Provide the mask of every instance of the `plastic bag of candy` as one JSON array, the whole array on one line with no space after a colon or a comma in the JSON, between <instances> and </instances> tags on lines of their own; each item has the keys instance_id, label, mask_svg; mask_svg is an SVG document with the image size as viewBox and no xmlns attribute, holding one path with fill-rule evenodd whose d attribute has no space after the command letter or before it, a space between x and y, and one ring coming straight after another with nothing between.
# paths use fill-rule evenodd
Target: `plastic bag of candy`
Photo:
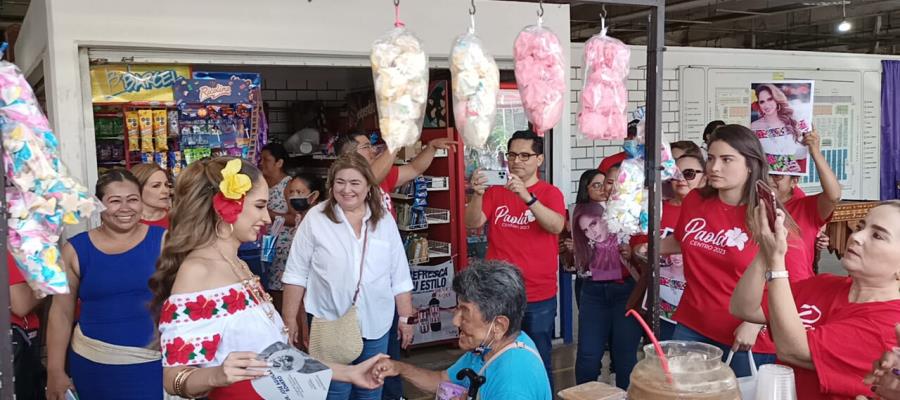
<instances>
[{"instance_id":1,"label":"plastic bag of candy","mask_svg":"<svg viewBox=\"0 0 900 400\"><path fill-rule=\"evenodd\" d=\"M638 134L635 140L627 141L622 145L629 158L622 162L615 184L607 204L607 211L604 215L610 232L616 234L622 243L626 243L634 234L647 234L649 221L648 208L648 192L645 188L645 147L643 143L643 120L638 126ZM661 178L663 182L673 179L682 179L671 153L669 143L663 143L661 151Z\"/></svg>"},{"instance_id":2,"label":"plastic bag of candy","mask_svg":"<svg viewBox=\"0 0 900 400\"><path fill-rule=\"evenodd\" d=\"M607 36L605 27L599 34L595 35L586 42L584 54L584 85L581 94L580 109L577 118L579 130L585 137L595 140L621 140L627 136L627 122L625 113L628 102L626 82L629 71L630 53L629 47L619 40Z\"/></svg>"},{"instance_id":3,"label":"plastic bag of candy","mask_svg":"<svg viewBox=\"0 0 900 400\"><path fill-rule=\"evenodd\" d=\"M57 140L50 128L47 120L37 104L32 89L18 68L10 63L0 60L0 131L2 135L6 178L14 184L6 189L6 194L10 215L8 221L9 228L8 247L21 271L31 287L42 294L60 294L69 292L65 269L60 263L59 238L64 224L76 224L87 218L102 205L94 199L82 185L70 177L60 159Z\"/></svg>"},{"instance_id":4,"label":"plastic bag of candy","mask_svg":"<svg viewBox=\"0 0 900 400\"><path fill-rule=\"evenodd\" d=\"M485 51L479 38L474 33L474 28L457 38L451 50L450 68L452 80L454 107L454 114L457 128L460 132L466 145L475 148L483 147L493 127L496 113L496 106L499 89L499 70L492 56Z\"/></svg>"},{"instance_id":5,"label":"plastic bag of candy","mask_svg":"<svg viewBox=\"0 0 900 400\"><path fill-rule=\"evenodd\" d=\"M515 76L527 118L534 126L535 133L542 135L551 129L560 121L568 91L565 79L565 66L562 47L558 37L550 30L538 24L526 27L516 37L514 48Z\"/></svg>"},{"instance_id":6,"label":"plastic bag of candy","mask_svg":"<svg viewBox=\"0 0 900 400\"><path fill-rule=\"evenodd\" d=\"M370 58L372 68L381 134L390 152L394 152L400 148L414 143L419 139L424 119L428 87L428 60L419 40L403 26L398 26L374 42Z\"/></svg>"}]
</instances>

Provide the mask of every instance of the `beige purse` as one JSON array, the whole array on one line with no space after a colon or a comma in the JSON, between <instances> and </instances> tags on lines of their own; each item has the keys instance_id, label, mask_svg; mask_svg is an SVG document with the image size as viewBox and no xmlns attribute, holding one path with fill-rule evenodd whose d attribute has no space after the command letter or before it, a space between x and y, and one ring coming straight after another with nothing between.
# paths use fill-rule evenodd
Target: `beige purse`
<instances>
[{"instance_id":1,"label":"beige purse","mask_svg":"<svg viewBox=\"0 0 900 400\"><path fill-rule=\"evenodd\" d=\"M310 329L309 348L309 354L316 359L348 365L359 357L363 349L363 340L358 320L356 303L359 294L368 241L368 226L364 225L364 241L360 266L360 275L351 306L345 314L336 320L326 320L314 316Z\"/></svg>"}]
</instances>

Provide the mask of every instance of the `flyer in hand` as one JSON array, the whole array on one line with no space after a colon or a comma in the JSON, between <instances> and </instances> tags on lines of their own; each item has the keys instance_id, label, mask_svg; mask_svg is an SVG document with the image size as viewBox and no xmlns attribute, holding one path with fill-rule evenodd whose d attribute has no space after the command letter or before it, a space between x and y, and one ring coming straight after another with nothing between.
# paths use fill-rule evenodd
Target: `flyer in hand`
<instances>
[{"instance_id":1,"label":"flyer in hand","mask_svg":"<svg viewBox=\"0 0 900 400\"><path fill-rule=\"evenodd\" d=\"M251 381L253 388L261 397L267 400L325 400L327 395L332 376L332 371L322 363L303 352L282 342L276 342L269 346L258 355L268 362L271 374Z\"/></svg>"}]
</instances>

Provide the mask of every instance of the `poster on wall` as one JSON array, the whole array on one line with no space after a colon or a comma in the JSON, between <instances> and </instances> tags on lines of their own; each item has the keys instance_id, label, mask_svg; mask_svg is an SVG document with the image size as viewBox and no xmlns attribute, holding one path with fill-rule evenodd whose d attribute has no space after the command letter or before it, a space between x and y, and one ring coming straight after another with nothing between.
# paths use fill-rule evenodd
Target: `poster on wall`
<instances>
[{"instance_id":1,"label":"poster on wall","mask_svg":"<svg viewBox=\"0 0 900 400\"><path fill-rule=\"evenodd\" d=\"M770 81L751 83L750 127L760 140L768 161L771 174L781 175L806 176L809 172L809 158L808 149L803 143L804 135L812 130L813 104L813 81Z\"/></svg>"},{"instance_id":2,"label":"poster on wall","mask_svg":"<svg viewBox=\"0 0 900 400\"><path fill-rule=\"evenodd\" d=\"M191 71L189 66L171 65L142 65L107 64L90 66L92 94L92 103L159 102L170 102L174 101L172 86L180 79L190 77Z\"/></svg>"},{"instance_id":3,"label":"poster on wall","mask_svg":"<svg viewBox=\"0 0 900 400\"><path fill-rule=\"evenodd\" d=\"M452 284L454 276L454 266L452 260L438 265L411 265L411 275L414 286L412 293L413 308L417 311L418 323L414 328L413 344L420 344L453 339L457 338L459 334L458 328L452 324L454 310L457 304L456 296L452 289Z\"/></svg>"}]
</instances>

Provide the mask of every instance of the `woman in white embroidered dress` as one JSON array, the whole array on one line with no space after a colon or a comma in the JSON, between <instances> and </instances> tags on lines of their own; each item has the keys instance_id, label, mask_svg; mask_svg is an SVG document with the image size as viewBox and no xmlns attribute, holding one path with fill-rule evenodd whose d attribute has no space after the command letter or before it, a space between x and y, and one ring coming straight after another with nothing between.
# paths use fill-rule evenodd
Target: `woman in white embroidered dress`
<instances>
[{"instance_id":1,"label":"woman in white embroidered dress","mask_svg":"<svg viewBox=\"0 0 900 400\"><path fill-rule=\"evenodd\" d=\"M150 282L154 297L151 306L159 326L163 366L163 384L168 393L188 398L206 396L210 399L259 399L249 381L266 374L267 362L258 360L256 354L275 342L288 342L284 325L258 279L237 256L237 249L242 242L255 240L264 226L270 222L267 206L268 185L258 170L248 162L233 158L221 157L197 161L182 172L175 189L175 202L171 215L171 226L155 273ZM329 365L334 371L334 379L373 388L379 385L367 372L378 356L366 363L352 367Z\"/></svg>"}]
</instances>

